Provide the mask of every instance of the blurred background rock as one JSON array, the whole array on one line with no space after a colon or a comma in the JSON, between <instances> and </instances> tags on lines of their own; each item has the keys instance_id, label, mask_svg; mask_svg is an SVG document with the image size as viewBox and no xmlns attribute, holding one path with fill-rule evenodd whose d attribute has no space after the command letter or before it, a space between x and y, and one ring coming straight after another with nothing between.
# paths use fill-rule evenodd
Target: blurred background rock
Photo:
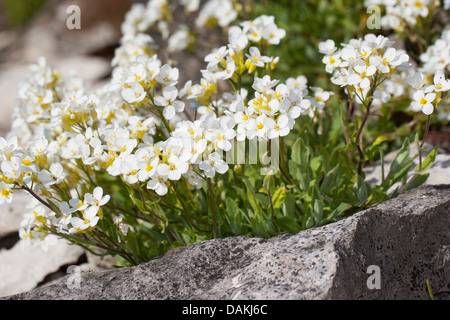
<instances>
[{"instance_id":1,"label":"blurred background rock","mask_svg":"<svg viewBox=\"0 0 450 320\"><path fill-rule=\"evenodd\" d=\"M94 85L107 78L110 72L110 63L121 36L120 27L126 13L132 4L132 0L98 0L94 1L84 0L65 1L47 0L0 0L0 134L5 135L10 127L10 120L15 100L17 96L17 85L26 78L29 63L35 63L40 56L45 56L50 65L64 74L74 70L85 80ZM66 26L66 20L71 15L66 12L69 5L78 5L81 10L81 30L69 30Z\"/></svg>"}]
</instances>

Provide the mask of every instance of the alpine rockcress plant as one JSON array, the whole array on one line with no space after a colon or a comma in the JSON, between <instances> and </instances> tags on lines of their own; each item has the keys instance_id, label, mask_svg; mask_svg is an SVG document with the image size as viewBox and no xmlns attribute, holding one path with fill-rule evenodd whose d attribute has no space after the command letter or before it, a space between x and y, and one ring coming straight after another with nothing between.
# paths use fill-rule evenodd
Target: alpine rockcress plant
<instances>
[{"instance_id":1,"label":"alpine rockcress plant","mask_svg":"<svg viewBox=\"0 0 450 320\"><path fill-rule=\"evenodd\" d=\"M113 61L114 70L110 83L89 94L82 80L77 75L61 76L42 58L30 68L31 73L20 86L11 132L7 138L0 138L1 162L0 203L11 203L14 193L21 188L33 196L20 228L21 245L41 244L44 251L60 237L98 254L107 253L116 256L119 265L132 265L145 261L174 247L206 239L242 234L250 236L268 236L302 229L336 220L351 208L358 209L386 199L388 189L406 175L412 160L408 157L399 159L379 188L372 191L364 179L363 167L384 140L368 141L363 135L371 108L407 91L408 80L414 91L411 109L430 115L450 86L443 73L435 73L433 84L425 85L422 73L411 76L408 55L403 51L394 49L386 37L371 35L350 41L339 50L331 39L320 44L319 51L323 54L326 71L332 74L331 82L346 89L350 109L344 131L349 159L326 169L337 158L325 156L327 163L321 164L305 141L303 119L317 124L325 111L325 104L334 93L317 87L309 87L304 76L288 78L284 83L271 76L280 59L265 54L269 46L278 45L287 33L275 24L274 17L265 15L227 28L228 43L207 55L200 83L179 83L179 69L163 62L151 51L152 41L145 33L148 28L161 22L169 12L162 1L150 1L144 16L142 4L132 8L123 26L124 37ZM262 166L237 164L229 154L235 154L239 143L246 148L255 141L272 145L279 142L281 150L280 164L275 175L263 175L256 169ZM197 23L206 25L213 19L223 28L236 18L233 3L224 1L209 1L201 10ZM402 190L424 181L421 174L432 164L433 153L422 163L420 152L420 169ZM227 3L229 20L211 18L217 11L210 9L218 2ZM288 134L294 130L299 137L292 146L286 145ZM200 10L196 1L181 1L192 11ZM360 118L356 115L356 104L362 107ZM398 93L388 82L396 80L397 85ZM338 175L339 164L343 166L346 173ZM186 108L195 108L195 118L188 112ZM287 157L286 148L290 149L291 161Z\"/></svg>"}]
</instances>

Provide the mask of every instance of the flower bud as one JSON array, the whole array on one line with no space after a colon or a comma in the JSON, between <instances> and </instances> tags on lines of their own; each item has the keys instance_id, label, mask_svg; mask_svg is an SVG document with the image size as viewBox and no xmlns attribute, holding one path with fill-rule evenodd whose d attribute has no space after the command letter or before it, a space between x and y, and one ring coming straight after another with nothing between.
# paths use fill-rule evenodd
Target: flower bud
<instances>
[{"instance_id":1,"label":"flower bud","mask_svg":"<svg viewBox=\"0 0 450 320\"><path fill-rule=\"evenodd\" d=\"M234 169L234 172L238 174L242 172L242 166L240 165L235 165L233 171Z\"/></svg>"}]
</instances>

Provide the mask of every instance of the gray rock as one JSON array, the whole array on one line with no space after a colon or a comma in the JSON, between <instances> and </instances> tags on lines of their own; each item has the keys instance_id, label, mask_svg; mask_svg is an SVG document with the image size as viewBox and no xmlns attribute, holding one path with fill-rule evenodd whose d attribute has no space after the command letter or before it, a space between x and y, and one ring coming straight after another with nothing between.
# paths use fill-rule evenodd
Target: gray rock
<instances>
[{"instance_id":1,"label":"gray rock","mask_svg":"<svg viewBox=\"0 0 450 320\"><path fill-rule=\"evenodd\" d=\"M155 259L137 266L103 271L81 272L79 286L75 287L68 285L70 278L64 278L30 292L12 296L5 299L186 299L190 300L207 299L362 299L429 299L426 282L428 278L435 297L440 297L450 290L450 185L437 186L424 186L410 191L384 203L332 224L290 235L283 235L268 239L236 237L206 241L174 249ZM367 287L378 273L368 272L370 266L377 266L379 270L380 289Z\"/></svg>"}]
</instances>

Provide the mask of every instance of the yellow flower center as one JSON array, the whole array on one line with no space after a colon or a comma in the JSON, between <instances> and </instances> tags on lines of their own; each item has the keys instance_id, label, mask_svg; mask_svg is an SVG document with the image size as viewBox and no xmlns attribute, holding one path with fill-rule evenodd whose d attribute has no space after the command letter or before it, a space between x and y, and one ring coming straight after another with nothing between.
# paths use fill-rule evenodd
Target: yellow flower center
<instances>
[{"instance_id":1,"label":"yellow flower center","mask_svg":"<svg viewBox=\"0 0 450 320\"><path fill-rule=\"evenodd\" d=\"M4 197L9 197L11 193L9 189L4 188L4 189L1 190L1 196Z\"/></svg>"}]
</instances>

